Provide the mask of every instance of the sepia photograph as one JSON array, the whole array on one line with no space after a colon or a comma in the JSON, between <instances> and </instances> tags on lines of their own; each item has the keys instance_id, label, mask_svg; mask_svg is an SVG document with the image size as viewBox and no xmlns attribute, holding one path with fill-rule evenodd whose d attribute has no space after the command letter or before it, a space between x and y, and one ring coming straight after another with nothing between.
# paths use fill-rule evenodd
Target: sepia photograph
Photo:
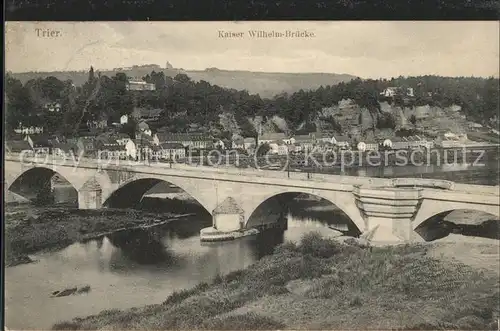
<instances>
[{"instance_id":1,"label":"sepia photograph","mask_svg":"<svg viewBox=\"0 0 500 331\"><path fill-rule=\"evenodd\" d=\"M497 21L123 22L9 22L5 26L4 127L4 325L10 330L500 330L500 201L499 26Z\"/></svg>"}]
</instances>

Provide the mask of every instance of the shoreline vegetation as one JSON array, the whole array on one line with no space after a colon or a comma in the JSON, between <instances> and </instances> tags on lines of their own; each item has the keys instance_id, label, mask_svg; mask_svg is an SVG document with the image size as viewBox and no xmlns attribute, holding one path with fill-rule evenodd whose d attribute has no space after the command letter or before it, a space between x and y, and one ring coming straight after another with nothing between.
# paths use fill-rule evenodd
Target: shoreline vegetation
<instances>
[{"instance_id":1,"label":"shoreline vegetation","mask_svg":"<svg viewBox=\"0 0 500 331\"><path fill-rule=\"evenodd\" d=\"M42 208L34 212L18 211L6 212L5 233L5 266L9 267L34 262L29 256L29 254L61 249L77 242L84 242L118 232L136 229L144 229L155 226L159 226L182 218L191 216L194 214L168 213L155 214L137 210L112 209L88 210L70 209L62 207Z\"/></svg>"},{"instance_id":2,"label":"shoreline vegetation","mask_svg":"<svg viewBox=\"0 0 500 331\"><path fill-rule=\"evenodd\" d=\"M202 283L191 289L173 293L162 303L124 310L106 310L96 315L59 322L53 326L53 330L142 329L170 330L177 329L192 330L197 329L220 330L323 329L409 329L418 330L455 329L496 329L500 317L498 275L494 270L476 268L454 261L440 259L435 253L446 246L442 244L421 244L380 247L366 247L353 238L342 243L330 238L325 238L317 233L311 233L303 236L299 243L285 243L277 247L272 255L266 256L247 268L222 276L217 276L211 283ZM455 248L450 248L449 253L453 254Z\"/></svg>"}]
</instances>

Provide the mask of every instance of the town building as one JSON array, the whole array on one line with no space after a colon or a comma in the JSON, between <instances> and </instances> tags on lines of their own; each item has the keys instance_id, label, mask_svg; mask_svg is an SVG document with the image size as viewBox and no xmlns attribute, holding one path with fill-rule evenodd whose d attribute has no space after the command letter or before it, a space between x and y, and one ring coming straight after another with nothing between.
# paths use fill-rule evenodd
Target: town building
<instances>
[{"instance_id":1,"label":"town building","mask_svg":"<svg viewBox=\"0 0 500 331\"><path fill-rule=\"evenodd\" d=\"M256 146L256 139L252 137L246 137L248 138L244 138L244 149L248 151L250 149L254 149Z\"/></svg>"},{"instance_id":2,"label":"town building","mask_svg":"<svg viewBox=\"0 0 500 331\"><path fill-rule=\"evenodd\" d=\"M158 158L161 159L168 160L184 158L186 155L186 151L183 145L179 143L163 143L158 146L159 148L157 154Z\"/></svg>"},{"instance_id":3,"label":"town building","mask_svg":"<svg viewBox=\"0 0 500 331\"><path fill-rule=\"evenodd\" d=\"M242 137L235 137L232 141L232 149L245 149L244 142L244 138Z\"/></svg>"},{"instance_id":4,"label":"town building","mask_svg":"<svg viewBox=\"0 0 500 331\"><path fill-rule=\"evenodd\" d=\"M115 139L117 143L123 146L127 144L127 142L131 140L130 136L128 134L124 133L116 133L113 138Z\"/></svg>"},{"instance_id":5,"label":"town building","mask_svg":"<svg viewBox=\"0 0 500 331\"><path fill-rule=\"evenodd\" d=\"M434 142L427 139L418 135L412 135L414 136L402 137L396 137L384 140L383 146L396 150L409 149L414 149L423 148L430 149L434 147Z\"/></svg>"},{"instance_id":6,"label":"town building","mask_svg":"<svg viewBox=\"0 0 500 331\"><path fill-rule=\"evenodd\" d=\"M208 149L214 147L213 139L209 136L204 134L196 134L192 133L188 134L184 133L179 133L175 134L169 133L158 133L158 139L159 143L179 143L188 148L193 149Z\"/></svg>"},{"instance_id":7,"label":"town building","mask_svg":"<svg viewBox=\"0 0 500 331\"><path fill-rule=\"evenodd\" d=\"M144 82L146 81L140 80L135 79L133 80L129 80L126 85L126 89L128 90L135 91L152 91L156 90L156 88L155 84Z\"/></svg>"},{"instance_id":8,"label":"town building","mask_svg":"<svg viewBox=\"0 0 500 331\"><path fill-rule=\"evenodd\" d=\"M135 147L138 154L141 159L152 157L153 153L153 150L155 145L153 137L149 136L151 135L141 134L136 135L136 137L133 141L136 147Z\"/></svg>"},{"instance_id":9,"label":"town building","mask_svg":"<svg viewBox=\"0 0 500 331\"><path fill-rule=\"evenodd\" d=\"M225 145L224 141L223 141L220 139L214 139L213 142L213 147L217 149L225 149Z\"/></svg>"},{"instance_id":10,"label":"town building","mask_svg":"<svg viewBox=\"0 0 500 331\"><path fill-rule=\"evenodd\" d=\"M137 147L135 143L131 138L125 145L126 154L127 158L135 160L138 156Z\"/></svg>"},{"instance_id":11,"label":"town building","mask_svg":"<svg viewBox=\"0 0 500 331\"><path fill-rule=\"evenodd\" d=\"M387 87L384 91L379 94L385 97L393 97L397 95L405 96L410 97L414 97L414 89L412 88L392 87Z\"/></svg>"},{"instance_id":12,"label":"town building","mask_svg":"<svg viewBox=\"0 0 500 331\"><path fill-rule=\"evenodd\" d=\"M299 143L295 143L291 146L293 146L294 153L301 153L305 151L305 150L301 144Z\"/></svg>"},{"instance_id":13,"label":"town building","mask_svg":"<svg viewBox=\"0 0 500 331\"><path fill-rule=\"evenodd\" d=\"M106 114L102 113L101 113L96 120L88 120L87 123L87 127L90 129L102 129L107 128L108 124L108 117Z\"/></svg>"},{"instance_id":14,"label":"town building","mask_svg":"<svg viewBox=\"0 0 500 331\"><path fill-rule=\"evenodd\" d=\"M367 141L362 141L357 144L357 149L360 151L378 151L379 149L379 143L373 140L365 140Z\"/></svg>"},{"instance_id":15,"label":"town building","mask_svg":"<svg viewBox=\"0 0 500 331\"><path fill-rule=\"evenodd\" d=\"M97 140L96 137L92 136L85 136L77 138L76 144L78 153L78 156L93 157L97 156L97 148L96 144ZM67 141L69 142L73 142L75 141L69 140Z\"/></svg>"},{"instance_id":16,"label":"town building","mask_svg":"<svg viewBox=\"0 0 500 331\"><path fill-rule=\"evenodd\" d=\"M120 123L121 125L129 123L128 122L129 116L125 114L121 116L120 119Z\"/></svg>"},{"instance_id":17,"label":"town building","mask_svg":"<svg viewBox=\"0 0 500 331\"><path fill-rule=\"evenodd\" d=\"M164 109L156 108L134 107L133 111L132 111L131 115L137 122L141 121L152 122L157 121L160 117Z\"/></svg>"},{"instance_id":18,"label":"town building","mask_svg":"<svg viewBox=\"0 0 500 331\"><path fill-rule=\"evenodd\" d=\"M302 151L308 151L313 149L314 147L314 140L311 135L297 135L293 137L294 139L294 144L298 144L301 145L302 149Z\"/></svg>"},{"instance_id":19,"label":"town building","mask_svg":"<svg viewBox=\"0 0 500 331\"><path fill-rule=\"evenodd\" d=\"M340 149L342 150L346 150L350 149L350 138L346 136L339 135L333 137L331 142Z\"/></svg>"},{"instance_id":20,"label":"town building","mask_svg":"<svg viewBox=\"0 0 500 331\"><path fill-rule=\"evenodd\" d=\"M98 150L98 156L102 159L127 159L127 151L124 145L118 143L115 139L110 138L104 139L106 138L102 138L96 141L96 146Z\"/></svg>"},{"instance_id":21,"label":"town building","mask_svg":"<svg viewBox=\"0 0 500 331\"><path fill-rule=\"evenodd\" d=\"M42 154L50 153L52 145L52 143L57 142L59 142L57 138L50 137L45 135L40 134L38 135L28 135L26 139L32 148L35 153L44 153Z\"/></svg>"},{"instance_id":22,"label":"town building","mask_svg":"<svg viewBox=\"0 0 500 331\"><path fill-rule=\"evenodd\" d=\"M18 128L14 129L14 132L20 134L26 135L31 134L40 134L44 132L44 128L43 127L35 126L25 127L20 124Z\"/></svg>"},{"instance_id":23,"label":"town building","mask_svg":"<svg viewBox=\"0 0 500 331\"><path fill-rule=\"evenodd\" d=\"M329 142L322 141L318 141L315 146L316 151L322 153L331 152L333 151L335 146L333 143Z\"/></svg>"},{"instance_id":24,"label":"town building","mask_svg":"<svg viewBox=\"0 0 500 331\"><path fill-rule=\"evenodd\" d=\"M472 129L479 129L484 128L482 127L484 126L479 123L469 123L469 128Z\"/></svg>"},{"instance_id":25,"label":"town building","mask_svg":"<svg viewBox=\"0 0 500 331\"><path fill-rule=\"evenodd\" d=\"M284 144L286 145L288 150L288 154L295 154L297 151L297 149L295 145L293 144Z\"/></svg>"},{"instance_id":26,"label":"town building","mask_svg":"<svg viewBox=\"0 0 500 331\"><path fill-rule=\"evenodd\" d=\"M61 110L61 104L57 102L47 102L49 103L45 103L43 107L46 111L51 112L60 112Z\"/></svg>"},{"instance_id":27,"label":"town building","mask_svg":"<svg viewBox=\"0 0 500 331\"><path fill-rule=\"evenodd\" d=\"M282 141L274 141L269 143L268 143L270 148L268 152L268 154L279 155L287 155L288 151L288 145L286 144Z\"/></svg>"},{"instance_id":28,"label":"town building","mask_svg":"<svg viewBox=\"0 0 500 331\"><path fill-rule=\"evenodd\" d=\"M314 142L321 142L330 143L334 143L334 138L332 134L321 132L313 132L315 133L310 133L310 135Z\"/></svg>"},{"instance_id":29,"label":"town building","mask_svg":"<svg viewBox=\"0 0 500 331\"><path fill-rule=\"evenodd\" d=\"M258 141L258 145L261 145L265 143L270 143L274 141L281 140L283 140L282 141L286 139L286 137L284 133L268 133L260 135L259 134Z\"/></svg>"},{"instance_id":30,"label":"town building","mask_svg":"<svg viewBox=\"0 0 500 331\"><path fill-rule=\"evenodd\" d=\"M393 142L392 140L387 138L383 141L382 146L385 149L393 149ZM393 140L395 141L400 138L397 137Z\"/></svg>"},{"instance_id":31,"label":"town building","mask_svg":"<svg viewBox=\"0 0 500 331\"><path fill-rule=\"evenodd\" d=\"M452 132L448 131L442 135L437 138L435 143L438 147L445 148L461 148L465 146L469 141L467 135L462 133L463 134L456 134Z\"/></svg>"},{"instance_id":32,"label":"town building","mask_svg":"<svg viewBox=\"0 0 500 331\"><path fill-rule=\"evenodd\" d=\"M147 123L143 120L141 120L137 125L137 131L138 133L142 133L147 135L152 136L152 131Z\"/></svg>"}]
</instances>

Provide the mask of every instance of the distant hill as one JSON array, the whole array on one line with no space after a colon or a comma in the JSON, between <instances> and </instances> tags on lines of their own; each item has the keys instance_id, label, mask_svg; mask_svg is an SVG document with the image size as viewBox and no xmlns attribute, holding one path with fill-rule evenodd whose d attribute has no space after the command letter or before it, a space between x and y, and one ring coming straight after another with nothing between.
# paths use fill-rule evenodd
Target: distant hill
<instances>
[{"instance_id":1,"label":"distant hill","mask_svg":"<svg viewBox=\"0 0 500 331\"><path fill-rule=\"evenodd\" d=\"M173 77L179 73L183 73L189 76L194 81L204 80L214 85L241 90L246 90L252 94L258 94L264 98L270 97L283 92L287 92L292 93L301 89L307 90L316 89L321 86L332 85L348 81L357 77L346 74L322 73L273 73L242 71L220 70L215 68L211 68L201 71L195 71L179 69L170 69L160 68L156 66L137 66L131 68L100 71L102 75L112 76L119 72L123 72L132 77L142 77L151 73L152 70L159 71L163 71L165 75ZM20 80L23 84L30 79L43 78L49 76L53 76L61 80L72 80L75 85L79 86L84 84L88 77L88 71L65 71L63 72L38 72L12 73L12 76Z\"/></svg>"}]
</instances>

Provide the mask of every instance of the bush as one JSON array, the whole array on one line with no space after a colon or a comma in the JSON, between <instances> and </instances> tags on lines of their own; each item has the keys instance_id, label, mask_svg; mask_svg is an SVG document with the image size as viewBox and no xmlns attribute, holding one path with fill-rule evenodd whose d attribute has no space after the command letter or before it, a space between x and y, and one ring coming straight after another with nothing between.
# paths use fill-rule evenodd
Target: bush
<instances>
[{"instance_id":1,"label":"bush","mask_svg":"<svg viewBox=\"0 0 500 331\"><path fill-rule=\"evenodd\" d=\"M243 270L239 270L231 272L224 277L224 280L229 283L233 282L234 281L240 281L245 274L245 271Z\"/></svg>"},{"instance_id":2,"label":"bush","mask_svg":"<svg viewBox=\"0 0 500 331\"><path fill-rule=\"evenodd\" d=\"M79 324L72 322L61 322L53 325L52 330L78 330L79 328Z\"/></svg>"},{"instance_id":3,"label":"bush","mask_svg":"<svg viewBox=\"0 0 500 331\"><path fill-rule=\"evenodd\" d=\"M279 254L288 255L294 254L299 252L299 250L297 246L294 242L287 241L287 242L281 244L276 247L275 248L273 253L279 255Z\"/></svg>"},{"instance_id":4,"label":"bush","mask_svg":"<svg viewBox=\"0 0 500 331\"><path fill-rule=\"evenodd\" d=\"M172 304L179 303L191 296L202 292L209 288L209 284L205 282L202 282L193 288L174 292L163 302L163 305L167 305Z\"/></svg>"},{"instance_id":5,"label":"bush","mask_svg":"<svg viewBox=\"0 0 500 331\"><path fill-rule=\"evenodd\" d=\"M207 321L203 323L202 328L212 330L272 330L283 329L286 327L283 323L276 321L271 318L253 313L247 313L242 315L234 315L222 318L214 318Z\"/></svg>"},{"instance_id":6,"label":"bush","mask_svg":"<svg viewBox=\"0 0 500 331\"><path fill-rule=\"evenodd\" d=\"M331 239L327 239L323 238L320 234L316 232L305 234L301 240L299 247L300 252L304 254L322 258L328 258L338 254L341 250L340 248L340 244Z\"/></svg>"}]
</instances>

